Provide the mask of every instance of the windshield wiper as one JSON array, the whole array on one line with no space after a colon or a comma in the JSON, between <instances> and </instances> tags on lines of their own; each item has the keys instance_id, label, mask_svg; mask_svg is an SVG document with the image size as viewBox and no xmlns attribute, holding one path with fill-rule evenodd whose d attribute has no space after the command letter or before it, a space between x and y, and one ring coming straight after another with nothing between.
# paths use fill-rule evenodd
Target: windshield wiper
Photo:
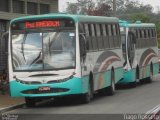
<instances>
[{"instance_id":1,"label":"windshield wiper","mask_svg":"<svg viewBox=\"0 0 160 120\"><path fill-rule=\"evenodd\" d=\"M36 63L36 61L40 59L42 52L41 50L38 55L33 61L30 65L31 67L32 64Z\"/></svg>"},{"instance_id":2,"label":"windshield wiper","mask_svg":"<svg viewBox=\"0 0 160 120\"><path fill-rule=\"evenodd\" d=\"M21 44L22 55L24 59L25 63L26 61L24 53L24 43L27 35L25 35Z\"/></svg>"},{"instance_id":3,"label":"windshield wiper","mask_svg":"<svg viewBox=\"0 0 160 120\"><path fill-rule=\"evenodd\" d=\"M50 42L51 44L50 38L49 36L49 43L48 41L49 50L49 54L51 57L51 46Z\"/></svg>"}]
</instances>

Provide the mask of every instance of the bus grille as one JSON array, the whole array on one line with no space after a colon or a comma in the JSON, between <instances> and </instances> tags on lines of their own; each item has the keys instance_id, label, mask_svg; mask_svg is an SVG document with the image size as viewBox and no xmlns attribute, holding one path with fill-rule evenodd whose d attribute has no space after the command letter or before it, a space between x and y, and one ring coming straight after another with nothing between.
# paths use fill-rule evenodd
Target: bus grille
<instances>
[{"instance_id":1,"label":"bus grille","mask_svg":"<svg viewBox=\"0 0 160 120\"><path fill-rule=\"evenodd\" d=\"M34 89L22 91L23 94L37 94L50 93L55 93L66 92L70 90L66 88L51 88L50 90L44 91L39 91L39 89Z\"/></svg>"},{"instance_id":2,"label":"bus grille","mask_svg":"<svg viewBox=\"0 0 160 120\"><path fill-rule=\"evenodd\" d=\"M33 85L44 84L42 82L38 81L24 81L16 78L16 81L22 84ZM69 80L73 78L73 75L72 75L67 78L55 80L51 80L46 83L48 84L59 83L68 81Z\"/></svg>"}]
</instances>

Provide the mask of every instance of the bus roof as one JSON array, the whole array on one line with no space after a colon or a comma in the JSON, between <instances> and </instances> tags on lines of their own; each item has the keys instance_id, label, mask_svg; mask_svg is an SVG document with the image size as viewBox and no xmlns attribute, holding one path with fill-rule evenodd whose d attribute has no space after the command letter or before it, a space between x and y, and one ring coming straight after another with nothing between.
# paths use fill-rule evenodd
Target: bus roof
<instances>
[{"instance_id":1,"label":"bus roof","mask_svg":"<svg viewBox=\"0 0 160 120\"><path fill-rule=\"evenodd\" d=\"M106 22L110 23L110 22L114 23L118 23L118 18L114 17L108 17L96 16L80 15L66 14L62 13L64 14L58 13L49 13L51 14L36 15L22 17L13 19L11 22L12 24L12 22L16 22L28 20L33 20L42 19L61 18L70 18L74 20L76 22L93 22L108 23Z\"/></svg>"},{"instance_id":2,"label":"bus roof","mask_svg":"<svg viewBox=\"0 0 160 120\"><path fill-rule=\"evenodd\" d=\"M139 21L138 21L134 23L130 23L126 21L122 21L120 20L119 22L120 26L125 27L131 27L136 28L149 27L155 27L155 24L153 23L142 23Z\"/></svg>"}]
</instances>

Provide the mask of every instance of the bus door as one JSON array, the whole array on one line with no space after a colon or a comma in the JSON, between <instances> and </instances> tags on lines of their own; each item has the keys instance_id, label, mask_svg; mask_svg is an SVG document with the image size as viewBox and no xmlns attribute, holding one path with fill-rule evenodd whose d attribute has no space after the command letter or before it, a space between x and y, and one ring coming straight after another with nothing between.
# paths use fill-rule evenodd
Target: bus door
<instances>
[{"instance_id":1,"label":"bus door","mask_svg":"<svg viewBox=\"0 0 160 120\"><path fill-rule=\"evenodd\" d=\"M127 44L127 48L128 60L131 67L132 69L133 62L135 55L135 45L136 41L135 36L133 32L128 32Z\"/></svg>"},{"instance_id":2,"label":"bus door","mask_svg":"<svg viewBox=\"0 0 160 120\"><path fill-rule=\"evenodd\" d=\"M86 69L87 69L85 65L86 53L86 39L84 35L82 34L79 35L80 47L80 55L81 63L82 67L81 65L82 69L82 70L86 71Z\"/></svg>"},{"instance_id":3,"label":"bus door","mask_svg":"<svg viewBox=\"0 0 160 120\"><path fill-rule=\"evenodd\" d=\"M126 31L125 33L126 29L123 27L120 28L121 34L122 48L123 56L124 60L125 60L123 64L123 66L126 66L127 62L127 56L126 43L127 43L126 40Z\"/></svg>"}]
</instances>

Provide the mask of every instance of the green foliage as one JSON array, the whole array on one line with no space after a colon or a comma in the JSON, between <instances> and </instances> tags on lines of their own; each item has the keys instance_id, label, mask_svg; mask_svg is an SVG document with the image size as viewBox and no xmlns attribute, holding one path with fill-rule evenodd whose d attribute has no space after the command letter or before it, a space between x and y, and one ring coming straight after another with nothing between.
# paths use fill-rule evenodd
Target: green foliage
<instances>
[{"instance_id":1,"label":"green foliage","mask_svg":"<svg viewBox=\"0 0 160 120\"><path fill-rule=\"evenodd\" d=\"M139 21L144 22L142 23L146 23L150 22L150 17L143 13L137 13L139 14L135 14L130 17L130 21L134 22Z\"/></svg>"},{"instance_id":2,"label":"green foliage","mask_svg":"<svg viewBox=\"0 0 160 120\"><path fill-rule=\"evenodd\" d=\"M77 14L77 11L79 11L79 7L77 7L77 3L67 3L68 5L67 12L71 14Z\"/></svg>"},{"instance_id":3,"label":"green foliage","mask_svg":"<svg viewBox=\"0 0 160 120\"><path fill-rule=\"evenodd\" d=\"M116 17L120 18L121 19L129 21L134 22L139 20L145 23L149 23L148 22L156 24L157 32L159 47L160 49L160 11L159 9L158 13L153 13L153 9L151 5L147 4L147 6L145 3L145 5L137 0L116 0ZM94 0L78 0L77 3L68 3L67 11L68 13L77 14L86 14L91 15L108 16L114 16L112 7L113 5L113 0L97 0L95 4Z\"/></svg>"},{"instance_id":4,"label":"green foliage","mask_svg":"<svg viewBox=\"0 0 160 120\"><path fill-rule=\"evenodd\" d=\"M67 12L73 14L80 14L89 15L104 16L110 16L112 12L111 13L112 9L111 11L111 6L109 5L105 2L104 1L106 0L99 0L96 5L95 1L94 3L93 0L79 0L75 3L68 3Z\"/></svg>"},{"instance_id":5,"label":"green foliage","mask_svg":"<svg viewBox=\"0 0 160 120\"><path fill-rule=\"evenodd\" d=\"M68 6L66 10L68 13L75 14L87 14L88 12L88 10L90 10L94 8L95 8L95 3L91 0L79 0L75 3L72 3L68 2L68 4L67 2Z\"/></svg>"},{"instance_id":6,"label":"green foliage","mask_svg":"<svg viewBox=\"0 0 160 120\"><path fill-rule=\"evenodd\" d=\"M158 41L158 46L160 49L160 22L159 22L157 23L156 24L157 33Z\"/></svg>"}]
</instances>

